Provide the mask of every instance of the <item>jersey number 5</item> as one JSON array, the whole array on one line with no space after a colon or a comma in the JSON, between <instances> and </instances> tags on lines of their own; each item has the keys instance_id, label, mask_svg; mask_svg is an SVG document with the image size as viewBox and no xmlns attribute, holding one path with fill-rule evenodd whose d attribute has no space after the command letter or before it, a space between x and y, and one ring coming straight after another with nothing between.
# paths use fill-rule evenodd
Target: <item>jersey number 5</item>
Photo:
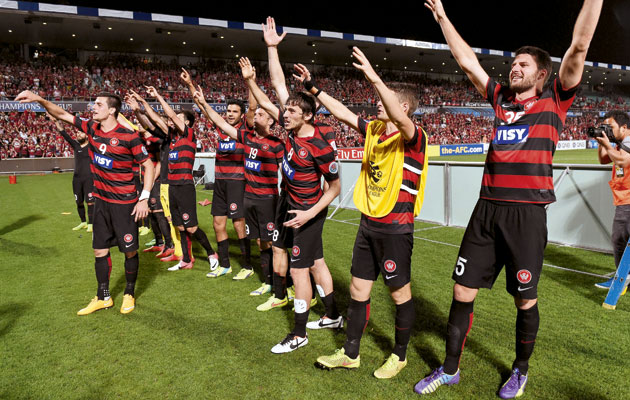
<instances>
[{"instance_id":1,"label":"jersey number 5","mask_svg":"<svg viewBox=\"0 0 630 400\"><path fill-rule=\"evenodd\" d=\"M465 268L465 264L467 261L468 260L461 257L458 257L457 263L455 267L455 274L458 276L462 276L464 272Z\"/></svg>"}]
</instances>

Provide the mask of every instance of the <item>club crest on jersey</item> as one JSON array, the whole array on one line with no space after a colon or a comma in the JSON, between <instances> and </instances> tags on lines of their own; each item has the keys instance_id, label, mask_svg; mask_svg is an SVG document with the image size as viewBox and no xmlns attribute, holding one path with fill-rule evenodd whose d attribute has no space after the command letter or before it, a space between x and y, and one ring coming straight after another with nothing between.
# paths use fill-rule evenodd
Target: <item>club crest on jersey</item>
<instances>
[{"instance_id":1,"label":"club crest on jersey","mask_svg":"<svg viewBox=\"0 0 630 400\"><path fill-rule=\"evenodd\" d=\"M259 161L253 160L246 158L245 161L245 168L249 170L256 171L260 171L261 169L261 164L263 164Z\"/></svg>"},{"instance_id":2,"label":"club crest on jersey","mask_svg":"<svg viewBox=\"0 0 630 400\"><path fill-rule=\"evenodd\" d=\"M235 150L236 148L236 142L234 141L220 141L219 144L219 151L226 152L230 152Z\"/></svg>"},{"instance_id":3,"label":"club crest on jersey","mask_svg":"<svg viewBox=\"0 0 630 400\"><path fill-rule=\"evenodd\" d=\"M236 211L237 209L237 204L235 203L231 203L230 206L230 210L232 211Z\"/></svg>"},{"instance_id":4,"label":"club crest on jersey","mask_svg":"<svg viewBox=\"0 0 630 400\"><path fill-rule=\"evenodd\" d=\"M133 236L130 234L126 234L125 236L124 234L123 240L127 243L131 243L133 240Z\"/></svg>"},{"instance_id":5,"label":"club crest on jersey","mask_svg":"<svg viewBox=\"0 0 630 400\"><path fill-rule=\"evenodd\" d=\"M150 199L152 204L156 204L157 202L156 198L152 198Z\"/></svg>"},{"instance_id":6,"label":"club crest on jersey","mask_svg":"<svg viewBox=\"0 0 630 400\"><path fill-rule=\"evenodd\" d=\"M529 270L525 269L522 269L517 272L517 280L522 284L526 284L530 282L532 277L532 276Z\"/></svg>"},{"instance_id":7,"label":"club crest on jersey","mask_svg":"<svg viewBox=\"0 0 630 400\"><path fill-rule=\"evenodd\" d=\"M329 168L329 172L333 174L336 174L338 171L338 166L337 162L333 161L330 165Z\"/></svg>"},{"instance_id":8,"label":"club crest on jersey","mask_svg":"<svg viewBox=\"0 0 630 400\"><path fill-rule=\"evenodd\" d=\"M297 246L293 246L292 251L292 255L295 257L299 256L300 252L300 248Z\"/></svg>"},{"instance_id":9,"label":"club crest on jersey","mask_svg":"<svg viewBox=\"0 0 630 400\"><path fill-rule=\"evenodd\" d=\"M169 160L178 160L178 151L172 151L170 152L169 153Z\"/></svg>"},{"instance_id":10,"label":"club crest on jersey","mask_svg":"<svg viewBox=\"0 0 630 400\"><path fill-rule=\"evenodd\" d=\"M119 140L117 138L114 138L110 139L110 145L113 146L117 146L119 144Z\"/></svg>"},{"instance_id":11,"label":"club crest on jersey","mask_svg":"<svg viewBox=\"0 0 630 400\"><path fill-rule=\"evenodd\" d=\"M527 125L515 125L511 126L501 126L497 127L493 143L498 145L523 143L526 142L530 127Z\"/></svg>"},{"instance_id":12,"label":"club crest on jersey","mask_svg":"<svg viewBox=\"0 0 630 400\"><path fill-rule=\"evenodd\" d=\"M268 231L272 231L276 228L275 227L274 223L270 222L267 225L267 229Z\"/></svg>"},{"instance_id":13,"label":"club crest on jersey","mask_svg":"<svg viewBox=\"0 0 630 400\"><path fill-rule=\"evenodd\" d=\"M182 215L183 220L187 221L188 219L189 221L190 216L189 218L189 214L185 213L183 214Z\"/></svg>"},{"instance_id":14,"label":"club crest on jersey","mask_svg":"<svg viewBox=\"0 0 630 400\"><path fill-rule=\"evenodd\" d=\"M392 260L386 260L384 263L384 268L387 272L391 273L395 271L396 269L396 263Z\"/></svg>"},{"instance_id":15,"label":"club crest on jersey","mask_svg":"<svg viewBox=\"0 0 630 400\"><path fill-rule=\"evenodd\" d=\"M262 150L264 151L268 151L270 146L267 144L263 144L262 146Z\"/></svg>"},{"instance_id":16,"label":"club crest on jersey","mask_svg":"<svg viewBox=\"0 0 630 400\"><path fill-rule=\"evenodd\" d=\"M94 163L99 166L108 169L112 169L113 167L113 160L110 158L103 155L97 154L99 153L94 153Z\"/></svg>"},{"instance_id":17,"label":"club crest on jersey","mask_svg":"<svg viewBox=\"0 0 630 400\"><path fill-rule=\"evenodd\" d=\"M288 179L292 181L295 173L295 171L291 166L287 160L286 157L283 157L282 164L282 169L284 174Z\"/></svg>"},{"instance_id":18,"label":"club crest on jersey","mask_svg":"<svg viewBox=\"0 0 630 400\"><path fill-rule=\"evenodd\" d=\"M301 158L306 158L308 155L308 151L306 149L302 148L298 151L298 156Z\"/></svg>"}]
</instances>

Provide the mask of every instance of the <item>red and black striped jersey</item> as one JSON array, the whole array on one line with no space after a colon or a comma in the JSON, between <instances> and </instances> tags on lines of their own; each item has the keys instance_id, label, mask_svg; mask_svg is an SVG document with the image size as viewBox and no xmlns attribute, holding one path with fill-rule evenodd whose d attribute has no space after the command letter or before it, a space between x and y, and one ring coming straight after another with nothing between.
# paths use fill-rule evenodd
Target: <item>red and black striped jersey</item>
<instances>
[{"instance_id":1,"label":"red and black striped jersey","mask_svg":"<svg viewBox=\"0 0 630 400\"><path fill-rule=\"evenodd\" d=\"M284 152L283 140L271 135L265 137L259 136L253 132L245 129L239 129L237 141L243 145L245 154L245 160L244 169L246 185L245 188L245 196L252 198L262 198L278 196L278 166L281 165Z\"/></svg>"},{"instance_id":2,"label":"red and black striped jersey","mask_svg":"<svg viewBox=\"0 0 630 400\"><path fill-rule=\"evenodd\" d=\"M486 96L495 111L494 132L486 159L480 197L485 199L503 201L547 204L555 201L553 178L552 161L558 139L566 119L566 114L575 97L577 87L564 89L559 79L555 79L540 95L518 102L513 91L489 79L486 88Z\"/></svg>"},{"instance_id":3,"label":"red and black striped jersey","mask_svg":"<svg viewBox=\"0 0 630 400\"><path fill-rule=\"evenodd\" d=\"M176 185L193 184L193 175L192 175L195 158L196 148L194 133L192 127L186 127L185 133L177 136L171 136L169 148L168 163L168 181L169 185ZM176 132L172 131L168 133L172 135Z\"/></svg>"},{"instance_id":4,"label":"red and black striped jersey","mask_svg":"<svg viewBox=\"0 0 630 400\"><path fill-rule=\"evenodd\" d=\"M414 229L414 208L423 167L426 149L425 131L416 127L413 137L410 141L404 141L403 180L398 195L397 200L391 212L385 216L380 218L375 218L367 216L363 214L361 220L361 225L371 230L384 233L399 234L413 233ZM359 132L365 137L368 125L377 121L368 121L358 118L358 122ZM379 139L379 144L395 135L400 131L392 132L388 135L383 124L383 130ZM402 133L399 140L404 140Z\"/></svg>"},{"instance_id":5,"label":"red and black striped jersey","mask_svg":"<svg viewBox=\"0 0 630 400\"><path fill-rule=\"evenodd\" d=\"M90 156L92 160L91 168L94 181L94 188L93 195L101 200L112 203L127 204L137 202L137 193L134 179L133 166L137 167L148 159L148 153L137 131L132 131L118 124L111 131L105 132L101 130L101 125L93 120L85 120L75 117L74 125L88 135Z\"/></svg>"},{"instance_id":6,"label":"red and black striped jersey","mask_svg":"<svg viewBox=\"0 0 630 400\"><path fill-rule=\"evenodd\" d=\"M158 138L153 136L145 137L143 139L150 158L155 168L160 164L160 148L162 140ZM154 182L160 182L160 175L154 177ZM144 169L143 172L142 170L144 180Z\"/></svg>"},{"instance_id":7,"label":"red and black striped jersey","mask_svg":"<svg viewBox=\"0 0 630 400\"><path fill-rule=\"evenodd\" d=\"M335 153L333 148L324 138L320 131L322 124L316 124L314 136L299 138L292 131L288 133L284 145L284 153L282 161L282 167L283 179L282 188L287 191L289 205L299 210L308 210L322 197L321 176L328 182L339 179L337 162L335 160ZM284 126L282 114L280 114L279 125Z\"/></svg>"},{"instance_id":8,"label":"red and black striped jersey","mask_svg":"<svg viewBox=\"0 0 630 400\"><path fill-rule=\"evenodd\" d=\"M219 135L219 140L217 145L215 163L215 179L221 179L244 180L244 146L223 133L217 126L217 131ZM234 127L238 130L242 129L246 124L243 120Z\"/></svg>"}]
</instances>

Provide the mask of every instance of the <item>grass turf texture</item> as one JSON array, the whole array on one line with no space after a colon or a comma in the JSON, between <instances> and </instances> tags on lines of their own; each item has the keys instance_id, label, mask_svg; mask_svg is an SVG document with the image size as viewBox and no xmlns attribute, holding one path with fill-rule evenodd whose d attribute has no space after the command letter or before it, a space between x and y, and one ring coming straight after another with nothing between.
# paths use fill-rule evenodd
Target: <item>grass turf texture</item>
<instances>
[{"instance_id":1,"label":"grass turf texture","mask_svg":"<svg viewBox=\"0 0 630 400\"><path fill-rule=\"evenodd\" d=\"M553 160L554 164L599 164L597 153L597 149L584 149L580 150L564 150L555 152ZM485 162L486 154L480 154L478 155L466 155L442 157L431 157L429 161L451 161L474 162Z\"/></svg>"},{"instance_id":2,"label":"grass turf texture","mask_svg":"<svg viewBox=\"0 0 630 400\"><path fill-rule=\"evenodd\" d=\"M0 203L4 211L0 225L0 370L0 398L72 399L233 398L321 399L326 398L416 398L412 386L442 362L452 285L451 274L463 230L417 222L414 245L412 283L417 319L408 352L409 364L394 380L380 382L371 375L392 352L394 333L394 307L381 280L374 285L371 317L361 347L361 368L350 371L322 371L312 366L318 355L329 354L342 345L346 335L329 330L309 332L309 345L289 354L273 355L269 349L284 337L294 324L291 309L256 312L255 307L266 299L247 295L260 284L256 277L238 283L230 277L205 278L208 266L202 249L195 243L194 252L198 259L194 270L171 272L151 254L141 254L136 310L127 316L119 313L125 283L122 254L112 248L113 268L110 285L115 307L82 318L75 315L96 293L90 234L70 230L79 222L71 190L71 175L18 176L18 185L9 185L6 176L0 179ZM601 308L606 292L593 286L600 278L545 267L539 288L541 321L537 344L530 366L530 379L525 393L528 399L617 399L627 397L627 327L630 323L630 296L622 297L615 312ZM475 305L475 321L463 354L461 384L440 389L430 397L436 399L496 398L496 393L508 375L513 358L515 309L510 296L505 292L503 272L492 291L481 290ZM345 315L348 303L349 267L359 213L344 209L323 227L325 255L333 276L340 310ZM546 263L601 274L612 272L613 260L609 255L550 245L546 252ZM200 224L214 243L209 207L198 207ZM230 249L236 273L238 245L233 241ZM324 313L321 302L311 312L310 321ZM197 199L211 198L211 192L199 190ZM152 235L141 236L141 244L150 240Z\"/></svg>"}]
</instances>

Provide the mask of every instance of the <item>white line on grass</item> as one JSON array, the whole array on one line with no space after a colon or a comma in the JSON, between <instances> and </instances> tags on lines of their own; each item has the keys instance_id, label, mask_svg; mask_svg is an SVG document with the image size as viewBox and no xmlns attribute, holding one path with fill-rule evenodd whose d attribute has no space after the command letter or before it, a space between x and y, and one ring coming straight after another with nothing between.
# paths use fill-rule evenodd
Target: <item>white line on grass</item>
<instances>
[{"instance_id":1,"label":"white line on grass","mask_svg":"<svg viewBox=\"0 0 630 400\"><path fill-rule=\"evenodd\" d=\"M418 232L421 231L437 229L441 228L445 228L446 226L439 225L437 226L428 227L416 229L415 228L414 232Z\"/></svg>"},{"instance_id":2,"label":"white line on grass","mask_svg":"<svg viewBox=\"0 0 630 400\"><path fill-rule=\"evenodd\" d=\"M543 265L549 267L561 270L568 271L576 273L602 278L610 278L606 275L603 275L582 271L572 269L544 263ZM438 244L444 245L452 247L459 247L459 245L433 240L416 236L412 236L416 239ZM358 226L360 225L355 223L340 220L331 219L332 221L344 223L351 225Z\"/></svg>"}]
</instances>

